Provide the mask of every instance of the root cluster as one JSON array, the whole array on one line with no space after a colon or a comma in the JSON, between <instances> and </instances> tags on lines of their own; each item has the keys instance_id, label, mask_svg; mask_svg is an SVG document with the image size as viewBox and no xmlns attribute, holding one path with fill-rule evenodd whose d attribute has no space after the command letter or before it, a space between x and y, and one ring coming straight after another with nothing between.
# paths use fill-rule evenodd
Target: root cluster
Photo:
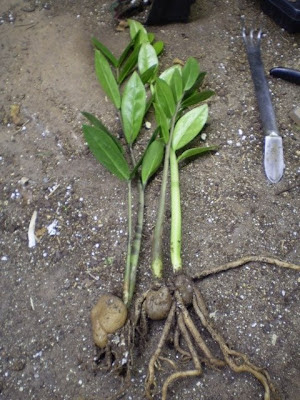
<instances>
[{"instance_id":1,"label":"root cluster","mask_svg":"<svg viewBox=\"0 0 300 400\"><path fill-rule=\"evenodd\" d=\"M244 265L249 262L262 262L282 267L300 271L300 266L283 262L274 258L248 256L210 271L206 271L192 280L183 275L176 278L173 287L168 287L168 293L172 299L170 303L168 314L165 320L163 331L156 348L148 364L148 371L145 384L145 394L148 399L152 399L154 395L158 390L156 376L159 371L160 362L166 362L175 370L164 380L161 391L161 399L166 400L168 391L171 384L180 379L199 376L203 373L202 365L218 370L228 366L232 371L239 373L250 373L260 382L264 389L264 400L277 400L279 397L266 370L252 363L246 355L230 348L211 320L203 297L199 289L195 284L194 280ZM153 291L147 291L136 303L135 329L140 337L145 338L148 331L148 322L147 297L150 292L153 299ZM171 338L176 351L181 357L181 361L190 361L191 368L186 369L182 367L183 364L162 356L163 350ZM210 337L218 346L220 355L216 356L211 351L198 328L199 324L203 327ZM162 291L161 287L157 292Z\"/></svg>"},{"instance_id":2,"label":"root cluster","mask_svg":"<svg viewBox=\"0 0 300 400\"><path fill-rule=\"evenodd\" d=\"M105 362L107 370L116 370L125 380L119 393L112 398L115 400L120 399L130 386L130 372L133 362L134 349L138 342L144 345L149 333L149 326L156 320L164 320L163 330L155 350L150 359L145 384L145 397L151 399L161 391L161 400L167 400L169 387L176 381L190 377L200 377L203 373L203 366L217 370L227 367L237 373L248 373L255 377L261 384L264 390L264 400L279 400L279 397L267 371L251 362L247 355L230 348L211 320L204 299L198 286L195 282L200 279L238 267L250 262L257 262L300 271L300 266L269 257L257 256L249 256L202 272L191 279L185 275L177 275L171 284L157 286L153 289L149 290L136 300L133 318L129 318L123 328L114 333L109 334L105 323L101 323L101 328L105 327L107 334L107 344L102 349L98 348L97 364ZM160 386L158 377L161 373L160 367L161 363L167 363L168 368L173 370ZM178 356L175 360L165 356L164 351L171 342ZM216 356L207 343L207 335L219 348ZM202 337L205 330L206 340ZM109 320L113 316L109 315Z\"/></svg>"}]
</instances>

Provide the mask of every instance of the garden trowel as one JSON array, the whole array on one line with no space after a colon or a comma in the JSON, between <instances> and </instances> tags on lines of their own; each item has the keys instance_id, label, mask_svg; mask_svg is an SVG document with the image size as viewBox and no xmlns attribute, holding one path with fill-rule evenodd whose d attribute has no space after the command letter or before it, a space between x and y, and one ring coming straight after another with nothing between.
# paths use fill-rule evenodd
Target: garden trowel
<instances>
[{"instance_id":1,"label":"garden trowel","mask_svg":"<svg viewBox=\"0 0 300 400\"><path fill-rule=\"evenodd\" d=\"M243 29L243 37L246 47L248 59L257 99L262 125L265 136L264 165L266 175L270 182L277 183L282 178L284 169L284 163L282 139L279 135L274 111L267 81L265 76L263 64L261 57L260 47L261 35L262 33L260 29L257 34L253 29L247 34L245 29Z\"/></svg>"}]
</instances>

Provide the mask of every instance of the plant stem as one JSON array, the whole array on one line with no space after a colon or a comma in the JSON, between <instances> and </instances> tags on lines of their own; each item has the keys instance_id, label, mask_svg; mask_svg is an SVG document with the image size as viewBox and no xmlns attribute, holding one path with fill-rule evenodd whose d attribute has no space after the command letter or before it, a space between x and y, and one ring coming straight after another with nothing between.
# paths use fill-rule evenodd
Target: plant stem
<instances>
[{"instance_id":1,"label":"plant stem","mask_svg":"<svg viewBox=\"0 0 300 400\"><path fill-rule=\"evenodd\" d=\"M128 183L128 241L127 254L126 267L124 277L124 283L123 300L125 305L129 307L132 300L135 288L136 280L136 275L138 264L139 256L141 245L142 234L144 217L144 206L145 202L144 200L145 188L142 184L140 179L138 179L138 194L139 198L138 202L137 221L135 226L134 235L133 237L132 232L132 200L131 179ZM136 162L133 151L132 144L129 145L129 150L133 166L135 166Z\"/></svg>"},{"instance_id":2,"label":"plant stem","mask_svg":"<svg viewBox=\"0 0 300 400\"><path fill-rule=\"evenodd\" d=\"M164 162L163 174L161 186L159 206L154 233L152 249L152 269L154 277L158 278L162 277L163 268L162 255L162 239L163 225L165 217L165 211L166 193L168 178L169 164L170 140L166 147Z\"/></svg>"},{"instance_id":3,"label":"plant stem","mask_svg":"<svg viewBox=\"0 0 300 400\"><path fill-rule=\"evenodd\" d=\"M173 133L177 119L177 115L180 109L181 103L181 99L177 104L175 112L172 118L170 132L169 140L166 145L164 163L163 171L158 212L154 232L152 250L152 271L155 278L161 278L163 273L162 250L162 240L163 226L165 218L165 211L166 197L168 178L170 158L170 152L173 135Z\"/></svg>"},{"instance_id":4,"label":"plant stem","mask_svg":"<svg viewBox=\"0 0 300 400\"><path fill-rule=\"evenodd\" d=\"M140 180L139 180L138 184L139 198L137 218L137 223L136 223L134 236L131 247L130 264L130 273L129 292L127 300L125 303L128 307L130 304L134 293L136 281L136 275L138 264L141 245L143 227L144 217L144 206L145 202L144 200L145 188L142 184Z\"/></svg>"},{"instance_id":5,"label":"plant stem","mask_svg":"<svg viewBox=\"0 0 300 400\"><path fill-rule=\"evenodd\" d=\"M182 270L181 251L181 212L180 193L179 174L178 163L175 151L171 146L170 153L170 163L171 185L171 229L170 250L171 260L174 273Z\"/></svg>"},{"instance_id":6,"label":"plant stem","mask_svg":"<svg viewBox=\"0 0 300 400\"><path fill-rule=\"evenodd\" d=\"M128 183L128 235L127 252L126 265L124 277L123 292L123 302L124 300L125 305L127 305L129 297L130 284L131 264L131 258L132 236L132 187L131 180L129 180Z\"/></svg>"}]
</instances>

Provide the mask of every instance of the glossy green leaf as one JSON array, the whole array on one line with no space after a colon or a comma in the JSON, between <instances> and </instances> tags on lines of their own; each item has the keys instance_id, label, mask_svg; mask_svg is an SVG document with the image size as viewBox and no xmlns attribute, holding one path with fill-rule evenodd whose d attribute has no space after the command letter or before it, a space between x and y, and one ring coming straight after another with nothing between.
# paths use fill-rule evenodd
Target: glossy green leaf
<instances>
[{"instance_id":1,"label":"glossy green leaf","mask_svg":"<svg viewBox=\"0 0 300 400\"><path fill-rule=\"evenodd\" d=\"M150 178L157 170L161 164L163 159L164 151L164 144L162 140L154 140L147 149L143 159L142 166L141 176L143 185L145 185Z\"/></svg>"},{"instance_id":2,"label":"glossy green leaf","mask_svg":"<svg viewBox=\"0 0 300 400\"><path fill-rule=\"evenodd\" d=\"M193 93L193 94L182 102L182 108L186 108L199 103L206 100L215 94L215 92L210 90L203 90L205 91L198 92L198 91Z\"/></svg>"},{"instance_id":3,"label":"glossy green leaf","mask_svg":"<svg viewBox=\"0 0 300 400\"><path fill-rule=\"evenodd\" d=\"M152 94L150 94L150 97L149 95L147 99L146 106L145 115L146 115L150 108L153 102L154 98Z\"/></svg>"},{"instance_id":4,"label":"glossy green leaf","mask_svg":"<svg viewBox=\"0 0 300 400\"><path fill-rule=\"evenodd\" d=\"M149 42L148 35L147 31L141 23L137 21L129 19L128 22L130 30L130 35L131 39L134 39L135 38L137 34L139 34L138 41L139 44L145 43Z\"/></svg>"},{"instance_id":5,"label":"glossy green leaf","mask_svg":"<svg viewBox=\"0 0 300 400\"><path fill-rule=\"evenodd\" d=\"M152 33L148 33L148 39L149 43L153 43L154 39L155 39L155 35Z\"/></svg>"},{"instance_id":6,"label":"glossy green leaf","mask_svg":"<svg viewBox=\"0 0 300 400\"><path fill-rule=\"evenodd\" d=\"M171 79L170 86L172 90L174 98L176 103L182 98L183 90L183 85L182 78L181 74L178 69L176 69L173 74Z\"/></svg>"},{"instance_id":7,"label":"glossy green leaf","mask_svg":"<svg viewBox=\"0 0 300 400\"><path fill-rule=\"evenodd\" d=\"M93 126L83 125L83 129L85 140L86 140L91 151L99 162L113 174L122 180L129 180L130 176L130 172L128 164L124 156L115 142L105 131L100 129Z\"/></svg>"},{"instance_id":8,"label":"glossy green leaf","mask_svg":"<svg viewBox=\"0 0 300 400\"><path fill-rule=\"evenodd\" d=\"M156 82L155 89L155 100L161 107L165 114L168 118L171 118L175 112L176 107L172 91L169 85L163 80L158 78Z\"/></svg>"},{"instance_id":9,"label":"glossy green leaf","mask_svg":"<svg viewBox=\"0 0 300 400\"><path fill-rule=\"evenodd\" d=\"M208 116L208 105L204 104L188 112L179 119L176 124L173 134L172 146L175 151L183 147L193 140L196 136L202 129L207 120Z\"/></svg>"},{"instance_id":10,"label":"glossy green leaf","mask_svg":"<svg viewBox=\"0 0 300 400\"><path fill-rule=\"evenodd\" d=\"M170 121L166 116L161 107L158 103L154 103L155 115L155 116L157 123L161 130L162 137L165 143L168 143L169 139L169 129Z\"/></svg>"},{"instance_id":11,"label":"glossy green leaf","mask_svg":"<svg viewBox=\"0 0 300 400\"><path fill-rule=\"evenodd\" d=\"M121 111L122 120L123 124L123 128L126 139L129 144L132 144L135 140L140 131L144 116L146 107L146 92L143 84L138 74L134 72L126 84L122 98Z\"/></svg>"},{"instance_id":12,"label":"glossy green leaf","mask_svg":"<svg viewBox=\"0 0 300 400\"><path fill-rule=\"evenodd\" d=\"M172 77L175 71L178 70L178 71L181 75L181 72L182 68L178 65L173 65L173 66L169 68L162 72L162 74L158 77L163 80L168 84L170 84Z\"/></svg>"},{"instance_id":13,"label":"glossy green leaf","mask_svg":"<svg viewBox=\"0 0 300 400\"><path fill-rule=\"evenodd\" d=\"M141 75L141 79L144 84L151 82L155 79L157 68L157 67L158 66L154 65L151 67L142 74Z\"/></svg>"},{"instance_id":14,"label":"glossy green leaf","mask_svg":"<svg viewBox=\"0 0 300 400\"><path fill-rule=\"evenodd\" d=\"M164 42L160 41L158 41L154 43L153 46L156 52L157 56L161 54L164 49Z\"/></svg>"},{"instance_id":15,"label":"glossy green leaf","mask_svg":"<svg viewBox=\"0 0 300 400\"><path fill-rule=\"evenodd\" d=\"M191 57L187 60L187 61L182 70L182 75L184 92L188 90L194 85L198 78L200 73L200 67L198 62L195 58Z\"/></svg>"},{"instance_id":16,"label":"glossy green leaf","mask_svg":"<svg viewBox=\"0 0 300 400\"><path fill-rule=\"evenodd\" d=\"M200 88L203 82L206 75L206 72L200 72L200 73L196 81L192 87L189 90L185 91L184 96L184 100L189 97L197 90Z\"/></svg>"},{"instance_id":17,"label":"glossy green leaf","mask_svg":"<svg viewBox=\"0 0 300 400\"><path fill-rule=\"evenodd\" d=\"M129 56L124 64L124 65L121 71L118 79L118 83L121 84L137 66L138 58L140 47L140 45L139 45L135 47L133 51Z\"/></svg>"},{"instance_id":18,"label":"glossy green leaf","mask_svg":"<svg viewBox=\"0 0 300 400\"><path fill-rule=\"evenodd\" d=\"M97 50L101 51L101 52L111 63L114 67L117 67L118 63L118 61L116 58L110 51L107 47L95 38L94 37L91 39L93 44Z\"/></svg>"},{"instance_id":19,"label":"glossy green leaf","mask_svg":"<svg viewBox=\"0 0 300 400\"><path fill-rule=\"evenodd\" d=\"M195 157L203 155L208 152L215 151L217 150L217 146L210 146L208 147L198 147L190 149L187 150L182 153L177 159L178 162L182 161L188 158Z\"/></svg>"},{"instance_id":20,"label":"glossy green leaf","mask_svg":"<svg viewBox=\"0 0 300 400\"><path fill-rule=\"evenodd\" d=\"M151 44L149 43L143 43L141 46L138 57L138 65L139 73L142 75L152 67L158 65L158 59L155 50Z\"/></svg>"},{"instance_id":21,"label":"glossy green leaf","mask_svg":"<svg viewBox=\"0 0 300 400\"><path fill-rule=\"evenodd\" d=\"M117 61L117 67L120 67L128 56L129 56L130 51L134 48L135 40L136 39L132 39L128 44L126 47L123 51L120 57Z\"/></svg>"},{"instance_id":22,"label":"glossy green leaf","mask_svg":"<svg viewBox=\"0 0 300 400\"><path fill-rule=\"evenodd\" d=\"M105 56L97 49L95 52L95 68L97 77L104 91L114 104L117 109L119 109L121 104L121 98L118 86L113 73Z\"/></svg>"},{"instance_id":23,"label":"glossy green leaf","mask_svg":"<svg viewBox=\"0 0 300 400\"><path fill-rule=\"evenodd\" d=\"M122 153L123 151L123 149L121 144L118 139L114 136L102 122L92 114L91 114L87 112L82 112L82 115L94 126L104 131L114 140L116 144L119 148Z\"/></svg>"},{"instance_id":24,"label":"glossy green leaf","mask_svg":"<svg viewBox=\"0 0 300 400\"><path fill-rule=\"evenodd\" d=\"M131 172L130 179L132 179L136 174L143 161L143 159L146 153L148 148L154 140L156 140L157 137L159 132L159 128L157 127L154 131L150 139L147 144L146 148L144 152L136 164Z\"/></svg>"}]
</instances>

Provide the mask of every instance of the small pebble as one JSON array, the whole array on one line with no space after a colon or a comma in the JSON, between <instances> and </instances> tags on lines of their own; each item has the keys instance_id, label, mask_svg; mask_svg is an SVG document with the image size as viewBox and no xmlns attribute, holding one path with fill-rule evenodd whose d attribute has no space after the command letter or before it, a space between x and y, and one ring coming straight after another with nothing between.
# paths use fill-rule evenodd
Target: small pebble
<instances>
[{"instance_id":1,"label":"small pebble","mask_svg":"<svg viewBox=\"0 0 300 400\"><path fill-rule=\"evenodd\" d=\"M296 124L300 126L300 107L296 107L293 111L291 111L289 115L293 120Z\"/></svg>"}]
</instances>

